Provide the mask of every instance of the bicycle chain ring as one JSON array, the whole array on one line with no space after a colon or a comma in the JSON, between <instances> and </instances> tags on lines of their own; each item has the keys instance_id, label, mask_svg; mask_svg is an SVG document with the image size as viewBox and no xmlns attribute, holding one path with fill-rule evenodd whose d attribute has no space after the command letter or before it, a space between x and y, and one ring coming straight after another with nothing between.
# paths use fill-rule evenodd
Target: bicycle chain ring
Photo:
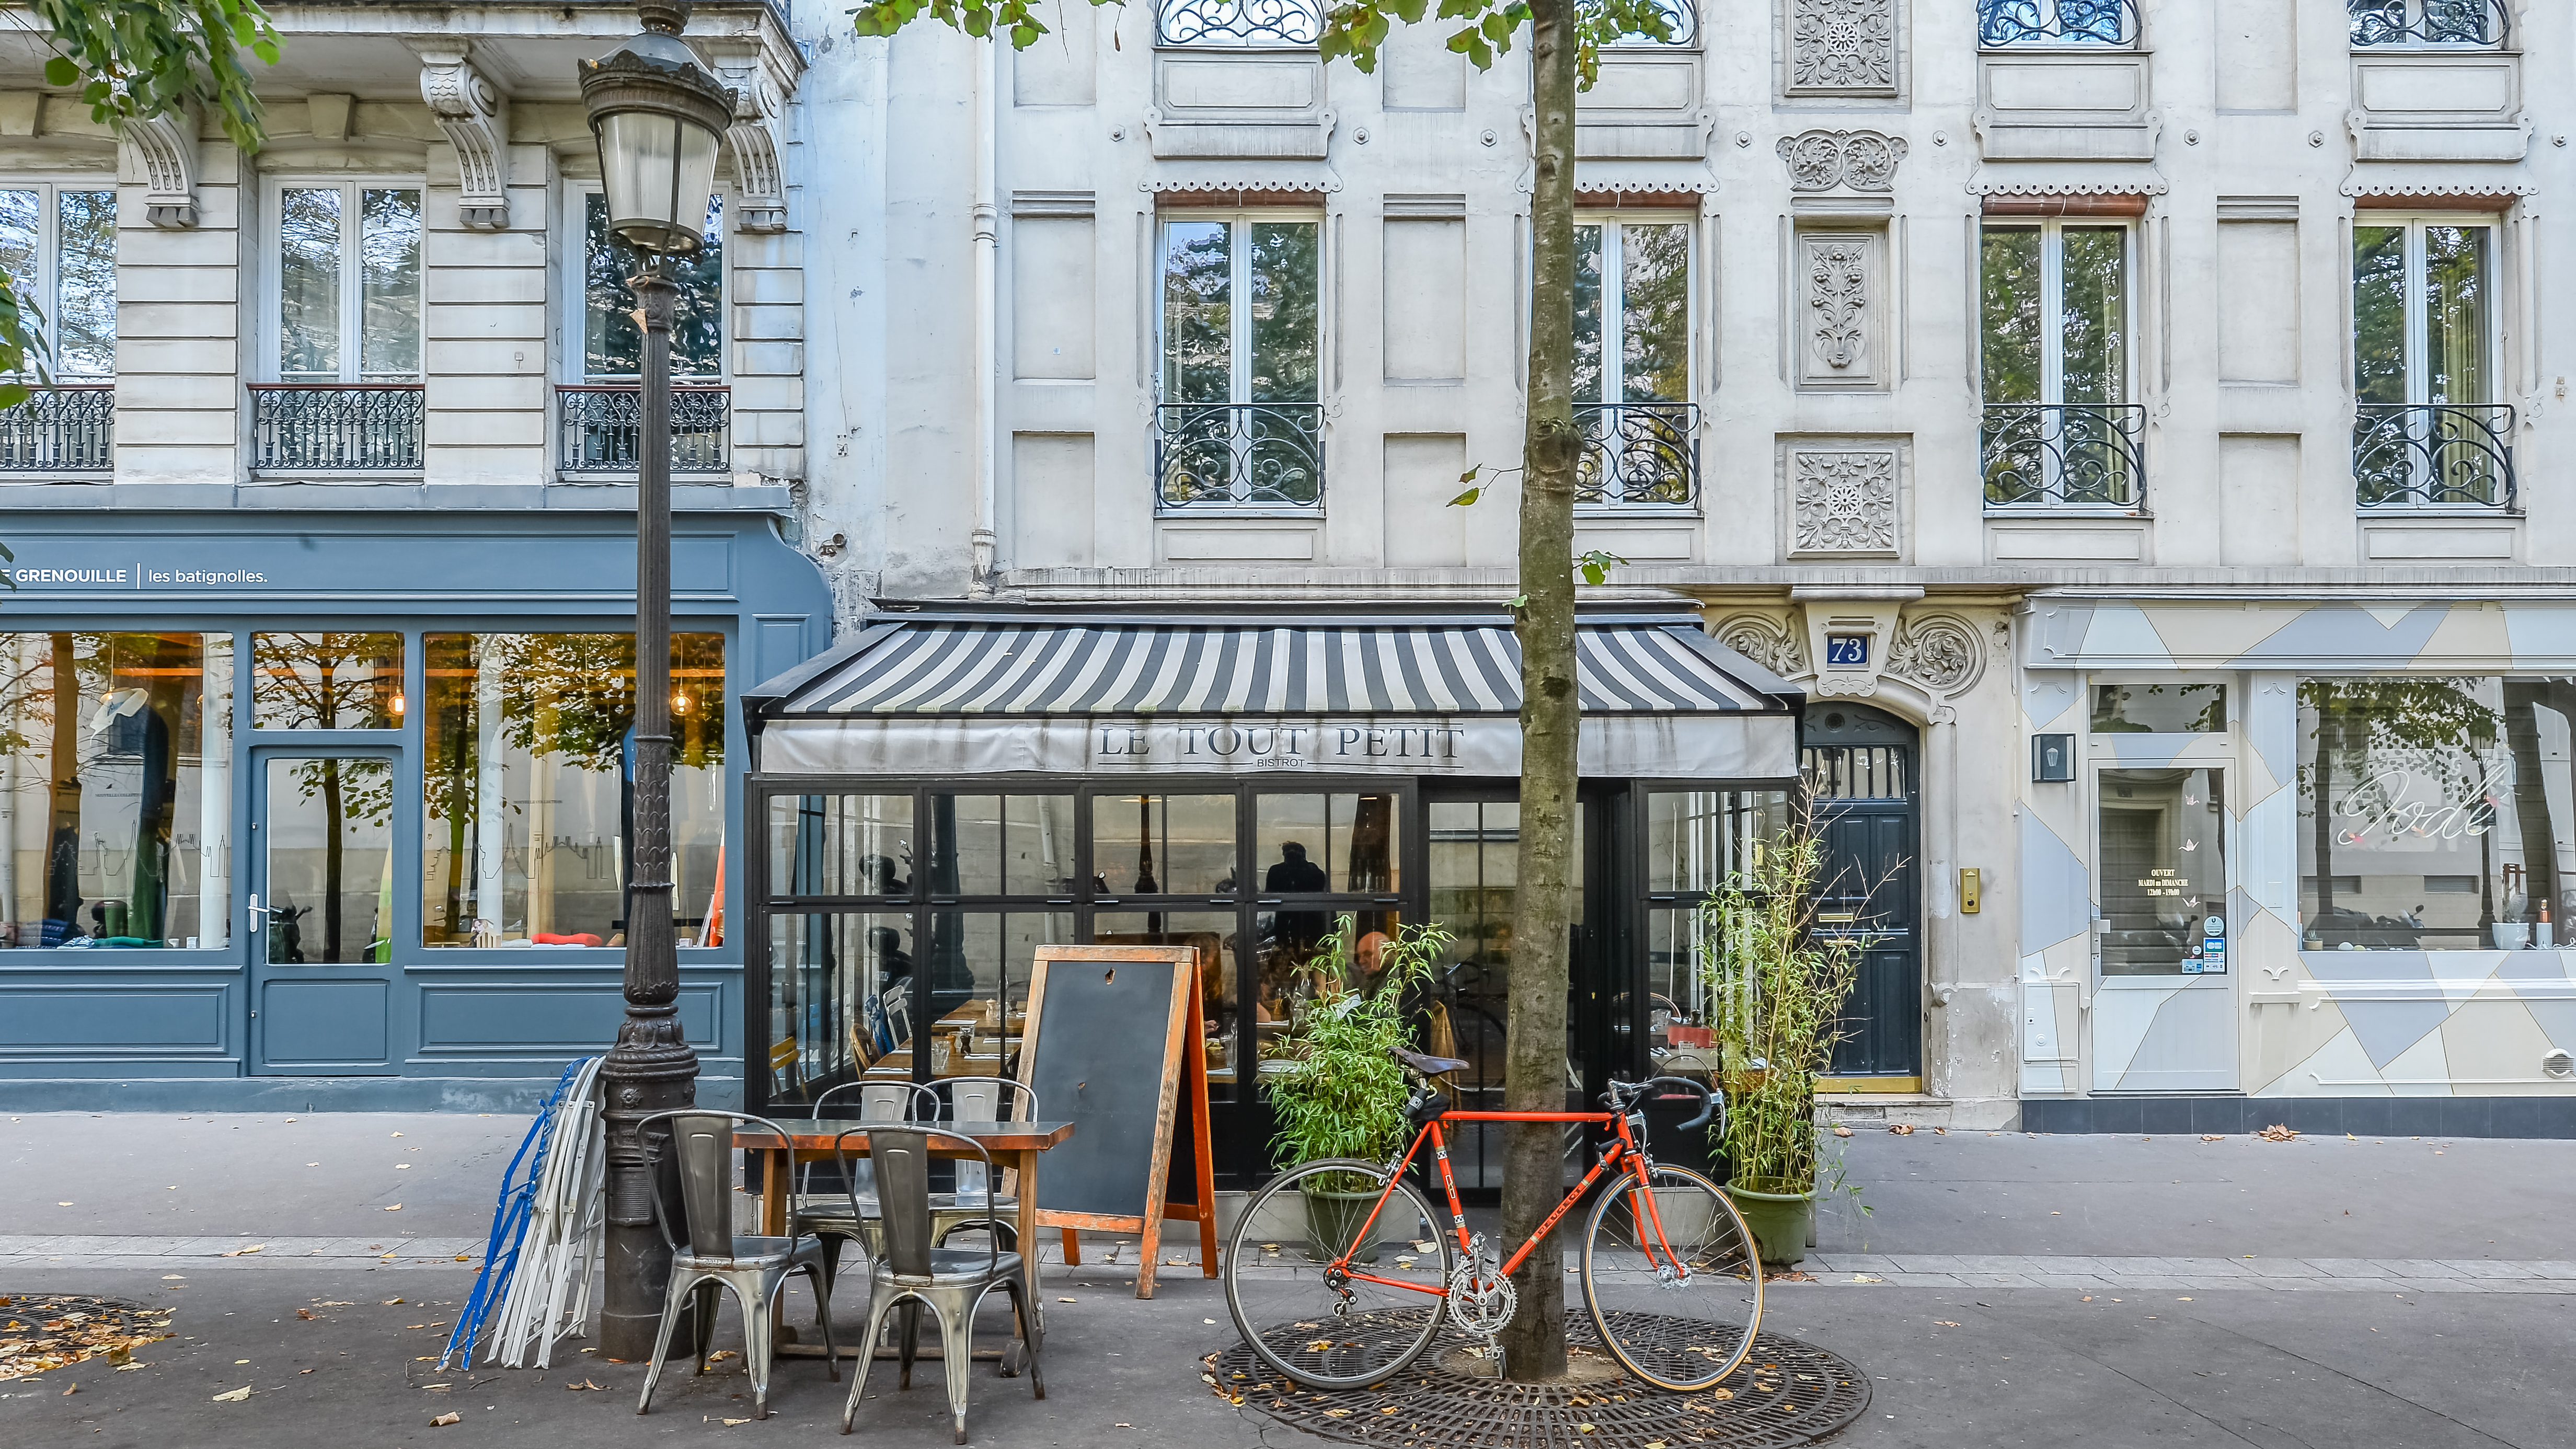
<instances>
[{"instance_id":1,"label":"bicycle chain ring","mask_svg":"<svg viewBox=\"0 0 2576 1449\"><path fill-rule=\"evenodd\" d=\"M1447 1284L1450 1317L1461 1332L1491 1341L1513 1317L1518 1296L1510 1280L1493 1271L1494 1266L1483 1253L1470 1253L1453 1271Z\"/></svg>"}]
</instances>

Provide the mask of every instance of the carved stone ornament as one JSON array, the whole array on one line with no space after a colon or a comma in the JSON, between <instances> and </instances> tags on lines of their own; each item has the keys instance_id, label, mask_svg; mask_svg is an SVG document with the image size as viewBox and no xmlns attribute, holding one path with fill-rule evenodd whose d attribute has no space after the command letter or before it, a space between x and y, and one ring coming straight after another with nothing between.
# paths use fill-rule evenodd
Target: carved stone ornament
<instances>
[{"instance_id":1,"label":"carved stone ornament","mask_svg":"<svg viewBox=\"0 0 2576 1449\"><path fill-rule=\"evenodd\" d=\"M1788 0L1788 81L1792 91L1889 94L1896 90L1897 44L1897 0Z\"/></svg>"},{"instance_id":2,"label":"carved stone ornament","mask_svg":"<svg viewBox=\"0 0 2576 1449\"><path fill-rule=\"evenodd\" d=\"M787 209L781 162L781 88L757 52L719 50L714 58L719 79L734 92L734 113L726 138L734 170L735 190L731 203L737 230L747 233L775 233L787 230Z\"/></svg>"},{"instance_id":3,"label":"carved stone ornament","mask_svg":"<svg viewBox=\"0 0 2576 1449\"><path fill-rule=\"evenodd\" d=\"M459 221L467 229L502 230L508 226L507 172L508 101L482 72L470 63L465 49L422 47L418 52L423 63L421 85L424 101L456 154L459 171Z\"/></svg>"},{"instance_id":4,"label":"carved stone ornament","mask_svg":"<svg viewBox=\"0 0 2576 1449\"><path fill-rule=\"evenodd\" d=\"M121 141L147 185L144 201L149 224L162 229L194 229L199 219L195 193L200 163L196 115L191 109L178 108L129 124Z\"/></svg>"},{"instance_id":5,"label":"carved stone ornament","mask_svg":"<svg viewBox=\"0 0 2576 1449\"><path fill-rule=\"evenodd\" d=\"M1872 245L1867 237L1810 237L1806 248L1812 333L1817 348L1829 367L1844 372L1864 356L1868 343L1867 309Z\"/></svg>"},{"instance_id":6,"label":"carved stone ornament","mask_svg":"<svg viewBox=\"0 0 2576 1449\"><path fill-rule=\"evenodd\" d=\"M1719 625L1716 634L1718 643L1787 680L1807 672L1803 653L1794 635L1779 623L1763 616L1750 614L1731 617Z\"/></svg>"},{"instance_id":7,"label":"carved stone ornament","mask_svg":"<svg viewBox=\"0 0 2576 1449\"><path fill-rule=\"evenodd\" d=\"M1908 143L1902 138L1866 131L1812 129L1780 140L1775 150L1788 166L1793 192L1826 192L1841 187L1860 192L1883 193L1891 191L1897 166L1908 152Z\"/></svg>"},{"instance_id":8,"label":"carved stone ornament","mask_svg":"<svg viewBox=\"0 0 2576 1449\"><path fill-rule=\"evenodd\" d=\"M1883 554L1897 551L1898 453L1892 448L1836 450L1804 450L1792 453L1791 482L1794 510L1794 550L1803 553Z\"/></svg>"},{"instance_id":9,"label":"carved stone ornament","mask_svg":"<svg viewBox=\"0 0 2576 1449\"><path fill-rule=\"evenodd\" d=\"M1986 656L1973 628L1961 618L1945 614L1905 617L1889 647L1885 673L1920 685L1936 695L1954 695L1973 685L1982 674Z\"/></svg>"}]
</instances>

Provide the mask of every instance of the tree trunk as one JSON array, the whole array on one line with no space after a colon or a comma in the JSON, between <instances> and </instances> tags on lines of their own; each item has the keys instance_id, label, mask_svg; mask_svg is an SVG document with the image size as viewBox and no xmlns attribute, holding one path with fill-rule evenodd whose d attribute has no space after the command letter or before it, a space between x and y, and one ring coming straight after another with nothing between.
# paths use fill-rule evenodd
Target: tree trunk
<instances>
[{"instance_id":1,"label":"tree trunk","mask_svg":"<svg viewBox=\"0 0 2576 1449\"><path fill-rule=\"evenodd\" d=\"M1536 130L1528 416L1519 525L1519 581L1525 600L1516 629L1523 654L1522 777L1507 1030L1506 1105L1513 1111L1565 1111L1570 917L1578 858L1574 829L1578 704L1574 659L1573 492L1578 440L1572 413L1574 156L1577 53L1573 0L1535 0L1531 57ZM1502 1336L1508 1376L1520 1382L1558 1378L1566 1371L1564 1277L1561 1250L1553 1234L1526 1261L1516 1279L1518 1310ZM1563 1195L1563 1130L1554 1124L1516 1124L1506 1127L1501 1246L1506 1254L1536 1230Z\"/></svg>"}]
</instances>

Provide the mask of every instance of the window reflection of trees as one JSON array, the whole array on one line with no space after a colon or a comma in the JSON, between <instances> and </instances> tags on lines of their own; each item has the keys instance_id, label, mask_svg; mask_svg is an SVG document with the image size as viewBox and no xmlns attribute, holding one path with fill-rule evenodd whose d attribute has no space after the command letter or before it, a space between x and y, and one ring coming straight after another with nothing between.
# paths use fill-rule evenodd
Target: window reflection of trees
<instances>
[{"instance_id":1,"label":"window reflection of trees","mask_svg":"<svg viewBox=\"0 0 2576 1449\"><path fill-rule=\"evenodd\" d=\"M621 943L633 811L629 738L634 716L635 662L633 636L608 634L429 635L424 644L430 686L425 723L423 893L424 935L427 945L613 945ZM674 908L684 945L717 944L717 883L723 872L724 667L721 635L681 633L672 639Z\"/></svg>"},{"instance_id":2,"label":"window reflection of trees","mask_svg":"<svg viewBox=\"0 0 2576 1449\"><path fill-rule=\"evenodd\" d=\"M0 797L7 801L7 833L0 837L0 946L53 947L85 939L105 944L156 947L210 934L218 945L228 920L221 879L229 863L219 851L213 905L201 898L201 819L211 807L220 833L228 814L228 686L218 682L210 699L207 677L227 678L230 641L191 634L0 634ZM204 736L212 729L219 773L212 783L203 775Z\"/></svg>"}]
</instances>

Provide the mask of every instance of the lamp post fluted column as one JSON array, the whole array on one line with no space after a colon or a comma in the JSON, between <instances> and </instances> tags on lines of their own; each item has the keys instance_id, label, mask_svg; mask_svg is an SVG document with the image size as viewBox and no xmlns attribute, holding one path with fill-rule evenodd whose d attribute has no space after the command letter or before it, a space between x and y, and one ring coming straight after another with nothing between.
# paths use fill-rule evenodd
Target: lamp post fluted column
<instances>
[{"instance_id":1,"label":"lamp post fluted column","mask_svg":"<svg viewBox=\"0 0 2576 1449\"><path fill-rule=\"evenodd\" d=\"M698 1062L675 1013L678 979L672 905L670 813L669 514L669 353L676 287L650 268L630 280L643 324L644 365L640 391L637 511L637 600L631 866L626 896L625 1020L600 1072L606 1088L610 1194L601 1348L606 1356L633 1361L648 1356L657 1330L670 1267L670 1250L652 1216L653 1181L634 1122L654 1112L693 1105Z\"/></svg>"},{"instance_id":2,"label":"lamp post fluted column","mask_svg":"<svg viewBox=\"0 0 2576 1449\"><path fill-rule=\"evenodd\" d=\"M670 823L670 349L677 289L667 275L667 258L698 250L713 191L716 148L735 101L679 37L690 15L687 0L638 0L644 31L607 56L580 64L579 80L599 147L608 230L646 256L630 282L643 342L637 446L637 580L630 861L625 896L624 1022L601 1068L609 1182L600 1350L611 1359L647 1358L656 1336L670 1269L670 1249L654 1216L654 1194L664 1189L651 1169L636 1123L654 1112L694 1105L698 1062L678 1018Z\"/></svg>"}]
</instances>

